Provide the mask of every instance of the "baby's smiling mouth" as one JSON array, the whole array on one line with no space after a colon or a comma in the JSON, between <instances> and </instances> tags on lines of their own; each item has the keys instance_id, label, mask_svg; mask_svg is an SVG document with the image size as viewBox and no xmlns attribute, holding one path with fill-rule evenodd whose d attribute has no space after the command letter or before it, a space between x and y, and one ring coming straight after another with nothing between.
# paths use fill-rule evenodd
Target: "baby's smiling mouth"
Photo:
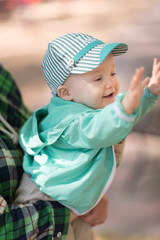
<instances>
[{"instance_id":1,"label":"baby's smiling mouth","mask_svg":"<svg viewBox=\"0 0 160 240\"><path fill-rule=\"evenodd\" d=\"M103 98L112 98L114 96L114 92L111 93L107 95L103 96Z\"/></svg>"}]
</instances>

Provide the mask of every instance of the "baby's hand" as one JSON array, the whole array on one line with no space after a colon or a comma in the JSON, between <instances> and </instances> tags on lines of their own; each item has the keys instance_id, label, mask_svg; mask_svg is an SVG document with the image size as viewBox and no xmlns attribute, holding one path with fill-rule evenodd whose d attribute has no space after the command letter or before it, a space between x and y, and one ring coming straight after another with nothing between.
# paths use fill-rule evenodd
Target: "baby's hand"
<instances>
[{"instance_id":1,"label":"baby's hand","mask_svg":"<svg viewBox=\"0 0 160 240\"><path fill-rule=\"evenodd\" d=\"M149 81L149 78L147 78L143 81L142 82L142 77L144 72L144 68L142 67L138 69L137 68L133 77L129 88L126 94L122 100L122 105L124 109L124 111L128 114L132 114L137 107L139 106L140 100L143 94L144 90L144 88L148 85Z\"/></svg>"},{"instance_id":2,"label":"baby's hand","mask_svg":"<svg viewBox=\"0 0 160 240\"><path fill-rule=\"evenodd\" d=\"M148 89L150 93L151 93L155 96L159 95L160 93L160 60L159 63L157 58L154 58L153 62L152 75L152 76L148 85Z\"/></svg>"}]
</instances>

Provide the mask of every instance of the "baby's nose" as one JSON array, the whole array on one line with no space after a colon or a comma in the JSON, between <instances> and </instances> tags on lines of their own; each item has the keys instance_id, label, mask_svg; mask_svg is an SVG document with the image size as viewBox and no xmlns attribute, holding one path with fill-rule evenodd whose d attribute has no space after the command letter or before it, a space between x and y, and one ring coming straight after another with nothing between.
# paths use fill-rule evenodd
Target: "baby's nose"
<instances>
[{"instance_id":1,"label":"baby's nose","mask_svg":"<svg viewBox=\"0 0 160 240\"><path fill-rule=\"evenodd\" d=\"M107 78L106 81L105 85L107 89L108 88L109 88L113 86L114 85L114 81L110 78Z\"/></svg>"}]
</instances>

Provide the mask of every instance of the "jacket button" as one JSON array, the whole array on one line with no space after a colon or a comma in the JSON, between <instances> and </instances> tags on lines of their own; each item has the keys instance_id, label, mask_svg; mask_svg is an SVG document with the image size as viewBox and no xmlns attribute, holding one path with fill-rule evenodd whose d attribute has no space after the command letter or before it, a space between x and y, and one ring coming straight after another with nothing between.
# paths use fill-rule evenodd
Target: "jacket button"
<instances>
[{"instance_id":1,"label":"jacket button","mask_svg":"<svg viewBox=\"0 0 160 240\"><path fill-rule=\"evenodd\" d=\"M60 232L57 233L57 238L60 239L62 235L62 233Z\"/></svg>"}]
</instances>

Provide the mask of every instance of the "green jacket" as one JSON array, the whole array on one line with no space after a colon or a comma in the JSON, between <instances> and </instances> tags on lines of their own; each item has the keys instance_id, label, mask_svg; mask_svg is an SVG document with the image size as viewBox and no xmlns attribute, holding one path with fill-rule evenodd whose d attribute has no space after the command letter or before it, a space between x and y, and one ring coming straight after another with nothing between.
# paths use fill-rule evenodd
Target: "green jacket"
<instances>
[{"instance_id":1,"label":"green jacket","mask_svg":"<svg viewBox=\"0 0 160 240\"><path fill-rule=\"evenodd\" d=\"M125 139L137 121L143 117L146 112L154 106L154 96L150 96L147 90L141 100L140 105L132 115L127 115L124 111L121 104L121 100L125 94L120 94L116 97L116 101L102 109L94 110L78 103L63 100L57 97L53 97L48 105L34 112L32 116L26 123L21 130L20 137L20 143L25 152L23 167L27 174L31 176L31 180L38 185L40 190L59 202L73 210L76 214L80 215L85 213L96 205L111 184L116 170L116 163L114 155L114 145Z\"/></svg>"}]
</instances>

